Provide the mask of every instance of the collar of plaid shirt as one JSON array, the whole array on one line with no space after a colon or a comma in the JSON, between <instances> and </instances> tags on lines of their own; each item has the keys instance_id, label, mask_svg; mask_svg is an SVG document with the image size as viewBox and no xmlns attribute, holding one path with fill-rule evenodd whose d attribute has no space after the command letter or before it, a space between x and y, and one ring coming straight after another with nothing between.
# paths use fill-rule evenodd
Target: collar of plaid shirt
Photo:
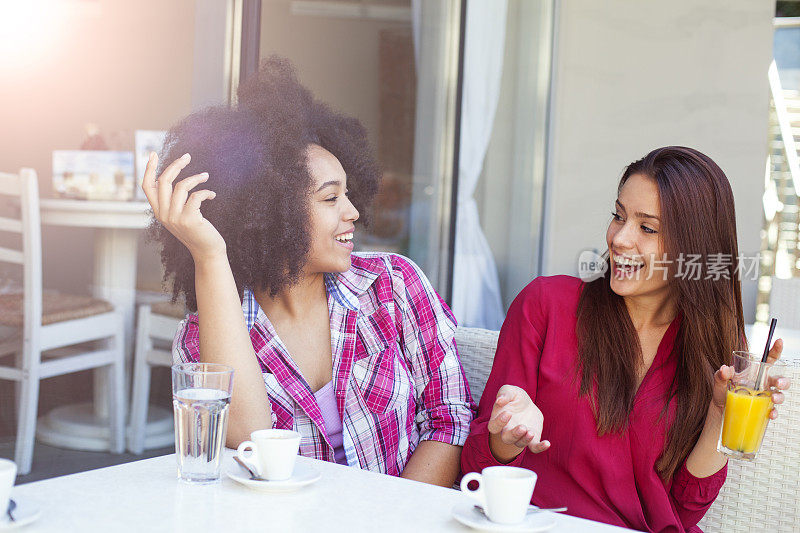
<instances>
[{"instance_id":1,"label":"collar of plaid shirt","mask_svg":"<svg viewBox=\"0 0 800 533\"><path fill-rule=\"evenodd\" d=\"M376 269L370 268L370 264L365 264L342 273L325 273L324 278L327 294L335 300L338 304L351 311L357 312L359 308L359 298L372 284L381 272ZM257 320L265 324L270 323L256 301L251 289L245 288L242 306L247 327L250 331Z\"/></svg>"}]
</instances>

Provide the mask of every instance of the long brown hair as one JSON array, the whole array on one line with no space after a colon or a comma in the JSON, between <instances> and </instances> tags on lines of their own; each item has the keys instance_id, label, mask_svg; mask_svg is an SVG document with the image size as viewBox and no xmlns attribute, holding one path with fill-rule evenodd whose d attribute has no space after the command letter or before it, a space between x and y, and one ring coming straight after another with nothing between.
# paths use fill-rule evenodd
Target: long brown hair
<instances>
[{"instance_id":1,"label":"long brown hair","mask_svg":"<svg viewBox=\"0 0 800 533\"><path fill-rule=\"evenodd\" d=\"M643 175L655 180L660 194L662 244L667 257L673 267L669 277L670 289L682 319L671 356L677 357L677 367L669 396L665 400L663 415L670 401L676 401L676 417L668 432L664 450L655 466L664 480L670 478L695 445L703 426L712 392L713 373L723 364L730 364L733 350L746 349L740 285L737 275L738 248L733 195L726 175L709 157L691 148L671 146L657 149L627 167L619 183L618 192L633 174ZM637 385L637 370L643 361L639 340L623 299L610 289L610 267L603 277L586 284L580 297L577 314L577 332L580 367L580 394L592 397L599 434L625 431L632 408ZM703 264L721 256L728 259L714 262L721 272L719 279L708 279L705 271L696 279L678 276L674 266L680 254L698 254Z\"/></svg>"}]
</instances>

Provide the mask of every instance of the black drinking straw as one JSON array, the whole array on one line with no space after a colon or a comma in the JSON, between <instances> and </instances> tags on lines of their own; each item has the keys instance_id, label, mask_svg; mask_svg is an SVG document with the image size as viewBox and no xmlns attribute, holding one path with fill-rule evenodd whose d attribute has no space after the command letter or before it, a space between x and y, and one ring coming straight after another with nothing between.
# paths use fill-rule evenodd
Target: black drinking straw
<instances>
[{"instance_id":1,"label":"black drinking straw","mask_svg":"<svg viewBox=\"0 0 800 533\"><path fill-rule=\"evenodd\" d=\"M763 364L767 362L769 352L772 339L777 322L777 318L772 318L770 323L770 327L768 336L761 360L762 365L760 365L759 370L754 388L756 390L760 390L760 385L763 374L764 368Z\"/></svg>"}]
</instances>

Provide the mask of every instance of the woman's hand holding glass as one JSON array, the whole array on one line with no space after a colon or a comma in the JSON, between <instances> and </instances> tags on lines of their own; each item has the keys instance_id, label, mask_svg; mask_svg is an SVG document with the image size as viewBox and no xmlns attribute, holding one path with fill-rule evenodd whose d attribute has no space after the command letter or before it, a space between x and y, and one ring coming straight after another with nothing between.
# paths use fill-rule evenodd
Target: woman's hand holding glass
<instances>
[{"instance_id":1,"label":"woman's hand holding glass","mask_svg":"<svg viewBox=\"0 0 800 533\"><path fill-rule=\"evenodd\" d=\"M727 388L727 382L734 377L734 368L731 366L722 366L716 372L714 376L713 392L711 404L711 407L716 409L721 413L725 408ZM778 405L784 402L784 395L782 391L790 389L791 382L789 378L778 376L768 378L768 384L774 391L771 396L772 404ZM773 363L779 360L782 353L783 343L782 339L777 339L773 344L768 354L767 362ZM769 415L770 419L773 420L777 418L778 414L777 410L773 407Z\"/></svg>"},{"instance_id":2,"label":"woman's hand holding glass","mask_svg":"<svg viewBox=\"0 0 800 533\"><path fill-rule=\"evenodd\" d=\"M498 392L488 424L488 429L490 433L490 447L493 454L500 462L509 463L527 448L534 453L540 453L549 448L550 442L541 440L543 424L543 415L524 389L511 385L503 385Z\"/></svg>"},{"instance_id":3,"label":"woman's hand holding glass","mask_svg":"<svg viewBox=\"0 0 800 533\"><path fill-rule=\"evenodd\" d=\"M226 246L223 238L214 226L204 218L200 210L202 202L214 198L216 193L206 189L189 192L209 178L207 173L196 174L182 179L173 187L173 183L177 179L179 174L191 161L190 155L186 154L166 167L160 176L156 180L156 171L158 164L158 155L151 153L143 178L142 188L153 210L156 219L173 235L186 246L196 261L200 258L225 256Z\"/></svg>"}]
</instances>

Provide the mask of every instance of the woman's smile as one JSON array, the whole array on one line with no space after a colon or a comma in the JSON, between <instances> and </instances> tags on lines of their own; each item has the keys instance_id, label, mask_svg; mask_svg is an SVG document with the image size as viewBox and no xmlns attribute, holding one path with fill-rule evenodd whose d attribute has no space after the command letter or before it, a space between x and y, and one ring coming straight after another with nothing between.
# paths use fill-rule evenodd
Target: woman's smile
<instances>
[{"instance_id":1,"label":"woman's smile","mask_svg":"<svg viewBox=\"0 0 800 533\"><path fill-rule=\"evenodd\" d=\"M646 265L644 261L638 258L634 258L629 256L618 255L612 252L611 260L612 272L613 276L618 279L630 279L634 278L639 279L639 273Z\"/></svg>"},{"instance_id":2,"label":"woman's smile","mask_svg":"<svg viewBox=\"0 0 800 533\"><path fill-rule=\"evenodd\" d=\"M354 246L352 241L354 232L354 228L335 236L334 239L338 245L342 246L352 252Z\"/></svg>"}]
</instances>

